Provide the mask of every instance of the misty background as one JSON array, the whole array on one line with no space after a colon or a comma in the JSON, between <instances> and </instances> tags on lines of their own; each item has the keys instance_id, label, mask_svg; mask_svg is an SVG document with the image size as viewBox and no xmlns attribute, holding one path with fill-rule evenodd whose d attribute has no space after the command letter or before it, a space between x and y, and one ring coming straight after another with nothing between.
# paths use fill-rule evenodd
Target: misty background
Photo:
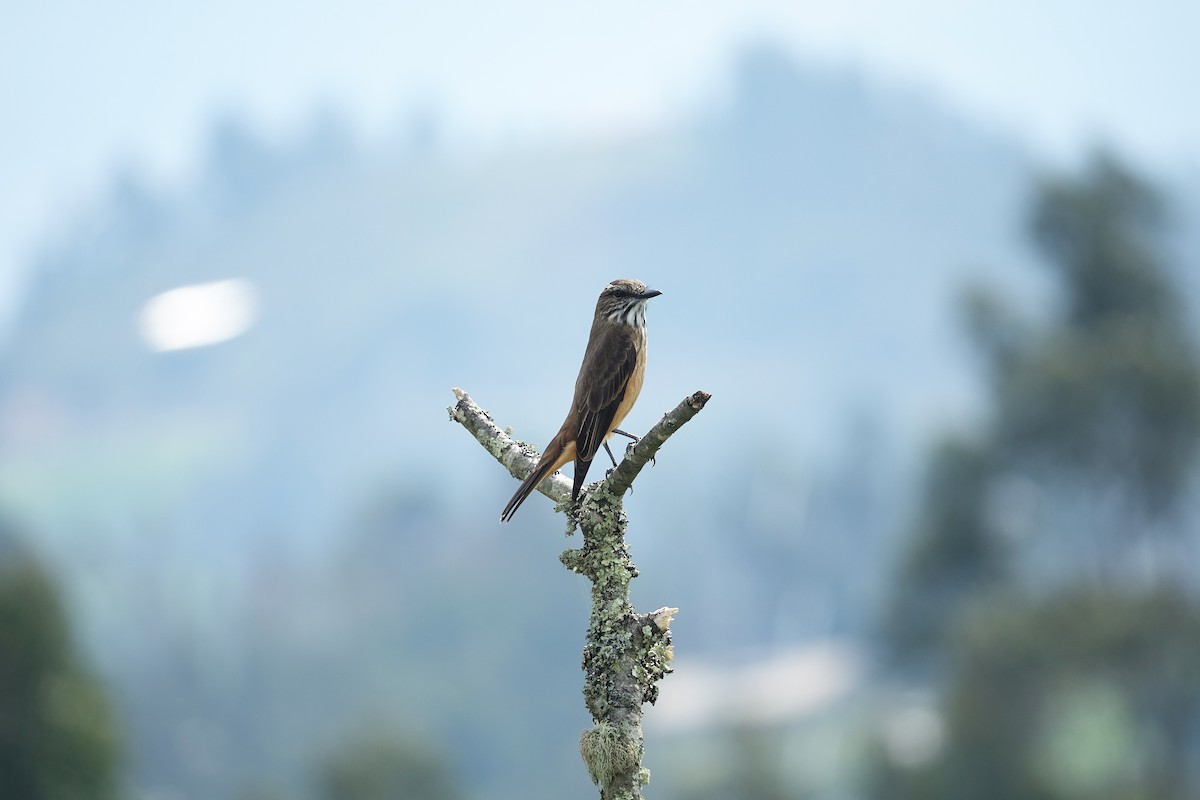
<instances>
[{"instance_id":1,"label":"misty background","mask_svg":"<svg viewBox=\"0 0 1200 800\"><path fill-rule=\"evenodd\" d=\"M458 385L522 439L544 446L565 413L598 291L613 277L634 277L665 293L649 308L650 369L626 430L642 432L692 390L714 394L703 415L670 443L627 500L638 607L676 606L676 667L647 717L648 798L1188 798L1200 787L1196 463L1200 400L1194 317L1200 296L1200 114L1189 98L1198 12L1182 4L849 4L833 9L771 3L429 8L363 5L319 12L276 4L169 11L134 2L101 10L57 4L0 12L0 96L15 122L0 129L0 692L0 795L19 797L219 798L558 797L593 792L576 750L585 718L579 664L589 587L558 564L564 522L535 500L508 526L497 517L516 483L445 415Z\"/></svg>"}]
</instances>

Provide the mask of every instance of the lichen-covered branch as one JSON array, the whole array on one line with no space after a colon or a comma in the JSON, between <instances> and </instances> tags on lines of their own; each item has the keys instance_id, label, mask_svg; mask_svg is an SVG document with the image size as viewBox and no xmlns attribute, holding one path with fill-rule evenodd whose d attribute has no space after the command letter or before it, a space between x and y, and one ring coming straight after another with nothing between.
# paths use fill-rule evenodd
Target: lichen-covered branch
<instances>
[{"instance_id":1,"label":"lichen-covered branch","mask_svg":"<svg viewBox=\"0 0 1200 800\"><path fill-rule=\"evenodd\" d=\"M501 429L487 412L476 404L466 392L456 387L452 389L459 402L448 409L451 420L461 423L492 456L497 460L515 477L523 480L534 467L540 454L532 446L513 439L506 430ZM558 504L570 499L572 481L557 472L540 483L538 490Z\"/></svg>"},{"instance_id":2,"label":"lichen-covered branch","mask_svg":"<svg viewBox=\"0 0 1200 800\"><path fill-rule=\"evenodd\" d=\"M571 482L558 473L543 481L540 490L567 510L573 526L577 524L583 533L583 547L562 552L561 563L592 581L592 608L583 656L585 702L595 725L581 736L580 749L592 779L600 788L601 800L639 800L641 787L649 782L649 771L642 767L643 737L641 723L643 703L657 701L659 680L671 670L672 646L669 625L677 609L665 607L648 614L637 614L629 599L629 583L638 573L623 537L628 523L621 500L642 468L673 433L702 409L711 395L697 391L668 413L637 444L627 449L624 461L603 480L588 486L577 507L567 507ZM463 391L454 389L459 402L450 409L450 418L461 423L516 477L524 478L537 462L537 452L511 438Z\"/></svg>"},{"instance_id":3,"label":"lichen-covered branch","mask_svg":"<svg viewBox=\"0 0 1200 800\"><path fill-rule=\"evenodd\" d=\"M632 447L627 449L624 459L607 479L608 489L615 494L623 496L645 465L652 460L660 448L675 431L698 413L712 396L702 391L698 391L682 401L676 408L664 415L662 419Z\"/></svg>"}]
</instances>

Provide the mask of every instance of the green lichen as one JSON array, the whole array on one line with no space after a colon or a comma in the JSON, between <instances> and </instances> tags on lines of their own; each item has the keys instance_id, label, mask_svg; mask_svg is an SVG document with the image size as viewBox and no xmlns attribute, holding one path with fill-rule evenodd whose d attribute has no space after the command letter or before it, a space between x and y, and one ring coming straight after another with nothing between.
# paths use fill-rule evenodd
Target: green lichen
<instances>
[{"instance_id":1,"label":"green lichen","mask_svg":"<svg viewBox=\"0 0 1200 800\"><path fill-rule=\"evenodd\" d=\"M672 651L669 628L671 608L649 615L637 615L629 601L629 582L639 574L623 537L628 523L621 499L645 464L674 430L690 419L710 397L698 391L672 411L637 444L626 446L626 460L604 479L588 486L578 504L564 498L556 506L567 518L566 536L578 529L584 534L581 548L564 550L559 559L569 570L587 576L592 583L592 607L582 665L586 675L583 693L596 726L582 734L579 747L593 781L602 786L602 796L608 800L639 800L640 787L649 783L650 771L641 766L643 736L641 728L642 704L658 699L657 681L671 671ZM477 407L461 389L453 390L460 402L448 410L452 420L460 422L493 456L512 471L520 460L513 445L529 460L539 458L535 447L511 439L512 428L501 431L487 412ZM556 487L555 496L566 493Z\"/></svg>"},{"instance_id":2,"label":"green lichen","mask_svg":"<svg viewBox=\"0 0 1200 800\"><path fill-rule=\"evenodd\" d=\"M597 726L581 736L581 751L594 782L606 788L603 797L640 798L638 787L649 781L649 771L642 768L641 705L658 699L654 683L667 671L662 642L669 639L669 632L659 630L653 622L636 614L629 600L630 581L639 574L624 538L628 522L620 496L610 490L607 480L589 486L580 502L567 511L571 531L578 526L583 532L583 547L564 551L559 558L570 570L585 575L592 583L592 606L582 664L586 676L583 689L584 700Z\"/></svg>"},{"instance_id":3,"label":"green lichen","mask_svg":"<svg viewBox=\"0 0 1200 800\"><path fill-rule=\"evenodd\" d=\"M602 788L608 786L637 768L640 762L642 748L640 743L622 734L618 727L602 720L592 728L582 732L580 740L580 751L593 783Z\"/></svg>"}]
</instances>

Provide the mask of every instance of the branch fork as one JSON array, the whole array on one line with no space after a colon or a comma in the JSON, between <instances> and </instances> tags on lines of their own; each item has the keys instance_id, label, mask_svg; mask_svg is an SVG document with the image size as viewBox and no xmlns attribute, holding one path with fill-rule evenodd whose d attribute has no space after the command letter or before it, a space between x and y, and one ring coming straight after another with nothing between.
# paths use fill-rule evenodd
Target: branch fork
<instances>
[{"instance_id":1,"label":"branch fork","mask_svg":"<svg viewBox=\"0 0 1200 800\"><path fill-rule=\"evenodd\" d=\"M564 511L569 519L568 535L578 526L583 533L583 546L562 552L559 559L570 570L586 576L592 583L592 606L582 664L585 673L584 700L595 724L581 735L580 750L593 782L599 786L601 800L639 800L641 787L649 782L649 770L642 767L643 737L641 722L643 703L655 704L659 693L657 682L671 672L672 646L670 622L679 609L664 607L648 614L638 614L629 601L629 583L638 574L624 537L628 521L621 500L641 471L671 435L702 409L712 395L699 391L686 398L635 443L627 447L623 461L602 480L586 485L577 505L571 503L571 481L558 472L543 480L537 489L556 503L557 510ZM515 478L524 479L537 463L537 449L515 440L463 391L455 387L456 404L448 409L451 420L461 423Z\"/></svg>"}]
</instances>

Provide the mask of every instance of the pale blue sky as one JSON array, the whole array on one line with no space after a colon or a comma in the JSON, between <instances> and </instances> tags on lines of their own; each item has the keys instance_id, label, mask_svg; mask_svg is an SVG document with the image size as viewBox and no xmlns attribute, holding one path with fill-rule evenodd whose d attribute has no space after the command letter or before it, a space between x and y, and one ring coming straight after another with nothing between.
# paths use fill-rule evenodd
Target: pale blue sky
<instances>
[{"instance_id":1,"label":"pale blue sky","mask_svg":"<svg viewBox=\"0 0 1200 800\"><path fill-rule=\"evenodd\" d=\"M1192 0L840 0L721 0L607 0L603 3L521 0L505 2L246 2L164 3L151 0L112 0L106 3L0 1L0 263L0 320L6 316L35 242L97 194L116 163L134 163L153 181L168 185L188 179L214 114L233 108L270 135L285 136L321 102L347 111L359 135L369 140L388 136L412 108L435 107L451 138L470 148L509 141L617 134L660 122L719 99L733 51L746 40L773 39L813 62L856 65L877 81L923 90L974 117L1019 135L1050 156L1069 156L1097 140L1109 141L1143 161L1161 166L1200 161L1200 46L1200 4Z\"/></svg>"}]
</instances>

